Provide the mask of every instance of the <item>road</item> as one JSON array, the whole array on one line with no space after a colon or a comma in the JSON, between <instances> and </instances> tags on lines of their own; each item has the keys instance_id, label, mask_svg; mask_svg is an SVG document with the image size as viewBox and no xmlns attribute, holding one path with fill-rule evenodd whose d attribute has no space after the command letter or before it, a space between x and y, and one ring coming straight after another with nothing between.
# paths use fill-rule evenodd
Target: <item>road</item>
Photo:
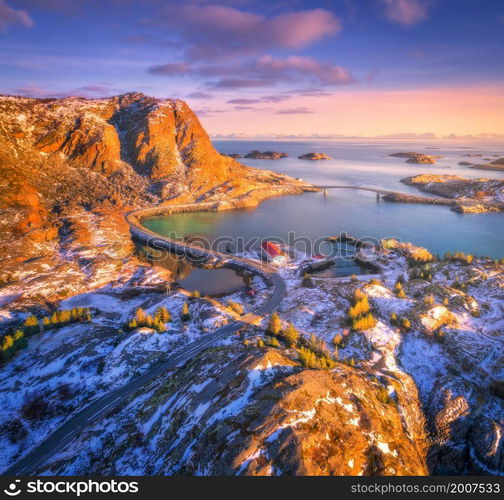
<instances>
[{"instance_id":1,"label":"road","mask_svg":"<svg viewBox=\"0 0 504 500\"><path fill-rule=\"evenodd\" d=\"M250 259L243 259L216 252L208 252L200 248L173 241L155 234L142 227L139 223L139 219L127 218L135 238L147 241L152 242L154 235L156 244L165 244L170 247L176 246L178 250L186 249L190 251L206 252L213 258L221 260L231 261L235 267L241 263L248 270L253 270L263 277L272 290L265 303L253 312L242 317L240 321L233 322L218 329L183 347L176 353L119 388L110 392L91 403L68 420L41 443L2 474L10 476L25 476L33 474L53 455L64 448L75 436L129 398L135 392L168 370L182 365L206 349L210 348L254 319L259 315L269 314L277 308L285 293L285 282L275 271L263 264ZM137 217L141 211L133 212Z\"/></svg>"}]
</instances>

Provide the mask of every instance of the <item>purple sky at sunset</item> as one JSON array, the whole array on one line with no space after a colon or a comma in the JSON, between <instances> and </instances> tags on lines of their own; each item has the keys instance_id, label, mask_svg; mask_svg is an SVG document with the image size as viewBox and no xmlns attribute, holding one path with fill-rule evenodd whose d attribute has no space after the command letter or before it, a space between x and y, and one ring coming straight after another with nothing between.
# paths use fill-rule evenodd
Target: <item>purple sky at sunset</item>
<instances>
[{"instance_id":1,"label":"purple sky at sunset","mask_svg":"<svg viewBox=\"0 0 504 500\"><path fill-rule=\"evenodd\" d=\"M135 90L161 97L179 97L188 101L211 134L333 134L375 136L401 133L470 134L504 134L504 4L496 0L385 0L268 1L238 0L219 1L111 0L0 0L0 92L39 97L75 95L101 97Z\"/></svg>"}]
</instances>

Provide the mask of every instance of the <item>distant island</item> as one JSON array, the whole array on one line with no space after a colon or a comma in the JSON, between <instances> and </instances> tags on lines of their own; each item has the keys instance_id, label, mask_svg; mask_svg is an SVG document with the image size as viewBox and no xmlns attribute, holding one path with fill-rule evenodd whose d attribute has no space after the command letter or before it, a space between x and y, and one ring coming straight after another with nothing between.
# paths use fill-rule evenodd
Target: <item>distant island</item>
<instances>
[{"instance_id":1,"label":"distant island","mask_svg":"<svg viewBox=\"0 0 504 500\"><path fill-rule=\"evenodd\" d=\"M298 156L298 159L306 160L310 160L314 161L319 160L326 160L330 159L330 157L323 153L319 153L311 152Z\"/></svg>"},{"instance_id":2,"label":"distant island","mask_svg":"<svg viewBox=\"0 0 504 500\"><path fill-rule=\"evenodd\" d=\"M277 160L288 157L288 154L283 152L267 151L262 152L257 150L254 150L246 155L245 158L250 159Z\"/></svg>"},{"instance_id":3,"label":"distant island","mask_svg":"<svg viewBox=\"0 0 504 500\"><path fill-rule=\"evenodd\" d=\"M420 153L412 152L399 152L397 153L393 153L388 156L392 157L407 158L406 163L422 164L435 164L435 160L444 157L437 155L429 155Z\"/></svg>"}]
</instances>

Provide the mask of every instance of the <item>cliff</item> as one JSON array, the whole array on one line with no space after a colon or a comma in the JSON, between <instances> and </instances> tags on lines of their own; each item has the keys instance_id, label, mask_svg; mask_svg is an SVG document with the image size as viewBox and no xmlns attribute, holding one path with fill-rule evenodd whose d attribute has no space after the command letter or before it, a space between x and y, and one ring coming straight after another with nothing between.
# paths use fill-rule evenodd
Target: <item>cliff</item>
<instances>
[{"instance_id":1,"label":"cliff","mask_svg":"<svg viewBox=\"0 0 504 500\"><path fill-rule=\"evenodd\" d=\"M253 206L268 197L301 192L308 186L281 174L246 167L233 159L218 153L195 115L184 101L172 99L156 99L137 92L104 99L87 99L76 97L60 99L36 99L0 95L0 257L1 261L0 284L19 284L11 296L21 302L25 296L43 295L43 300L51 300L55 293L75 293L78 287L92 287L96 276L101 284L119 266L115 254L132 257L129 232L122 215L133 208L166 204L211 201L223 208ZM65 291L57 281L66 273L69 290ZM37 279L40 287L27 286L26 279Z\"/></svg>"}]
</instances>

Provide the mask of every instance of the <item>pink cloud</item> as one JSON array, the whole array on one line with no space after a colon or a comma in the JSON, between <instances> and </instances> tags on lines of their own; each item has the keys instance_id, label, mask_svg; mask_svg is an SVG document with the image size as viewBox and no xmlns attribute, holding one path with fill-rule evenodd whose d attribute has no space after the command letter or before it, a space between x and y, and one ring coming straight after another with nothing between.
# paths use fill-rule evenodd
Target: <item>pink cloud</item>
<instances>
[{"instance_id":1,"label":"pink cloud","mask_svg":"<svg viewBox=\"0 0 504 500\"><path fill-rule=\"evenodd\" d=\"M9 25L18 24L22 25L27 28L31 28L34 24L33 20L32 20L27 12L23 10L17 10L10 7L2 0L0 0L0 31L5 31Z\"/></svg>"},{"instance_id":2,"label":"pink cloud","mask_svg":"<svg viewBox=\"0 0 504 500\"><path fill-rule=\"evenodd\" d=\"M172 77L176 76L189 75L201 78L215 77L216 79L206 82L207 88L220 89L227 89L250 88L266 86L273 86L285 82L293 82L297 83L306 82L313 85L331 85L350 84L356 82L348 70L343 67L317 61L313 58L300 56L291 56L284 58L276 58L268 55L231 65L205 64L197 63L192 65L175 62L148 68L150 73ZM240 75L239 79L235 75Z\"/></svg>"},{"instance_id":3,"label":"pink cloud","mask_svg":"<svg viewBox=\"0 0 504 500\"><path fill-rule=\"evenodd\" d=\"M259 99L238 98L232 99L227 101L227 103L234 104L243 105L256 104L261 102L260 99Z\"/></svg>"},{"instance_id":4,"label":"pink cloud","mask_svg":"<svg viewBox=\"0 0 504 500\"><path fill-rule=\"evenodd\" d=\"M245 11L230 7L214 5L189 5L170 5L162 9L159 17L149 21L152 25L158 25L178 34L187 45L189 57L194 60L223 59L232 54L236 55L256 53L262 50L274 48L295 49L305 47L326 37L334 35L341 30L340 20L331 12L320 8L282 14L272 17Z\"/></svg>"},{"instance_id":5,"label":"pink cloud","mask_svg":"<svg viewBox=\"0 0 504 500\"><path fill-rule=\"evenodd\" d=\"M115 93L119 93L119 89L114 89L105 84L93 84L71 89L67 91L54 91L46 89L34 84L29 84L14 90L14 94L27 97L44 98L60 98L72 96L77 96L89 98L94 98L98 97L109 96Z\"/></svg>"},{"instance_id":6,"label":"pink cloud","mask_svg":"<svg viewBox=\"0 0 504 500\"><path fill-rule=\"evenodd\" d=\"M188 64L180 62L175 62L173 63L169 63L157 66L153 66L148 71L154 74L158 74L167 76L174 75L180 75L185 73L189 71L190 67Z\"/></svg>"},{"instance_id":7,"label":"pink cloud","mask_svg":"<svg viewBox=\"0 0 504 500\"><path fill-rule=\"evenodd\" d=\"M420 22L426 19L428 15L428 8L426 0L383 0L386 8L385 13L386 17L393 22L407 26L411 26Z\"/></svg>"},{"instance_id":8,"label":"pink cloud","mask_svg":"<svg viewBox=\"0 0 504 500\"><path fill-rule=\"evenodd\" d=\"M319 62L309 57L296 56L292 56L282 59L269 56L263 56L258 61L257 66L259 70L267 74L280 75L304 75L318 80L319 82L329 84L342 84L355 82L350 73L345 68L338 66L333 66L329 64Z\"/></svg>"},{"instance_id":9,"label":"pink cloud","mask_svg":"<svg viewBox=\"0 0 504 500\"><path fill-rule=\"evenodd\" d=\"M295 107L297 108L292 108L280 109L274 112L277 114L312 114L313 110L309 109L306 107Z\"/></svg>"},{"instance_id":10,"label":"pink cloud","mask_svg":"<svg viewBox=\"0 0 504 500\"><path fill-rule=\"evenodd\" d=\"M191 93L186 96L187 98L196 99L211 99L213 98L212 94L200 91L196 91Z\"/></svg>"}]
</instances>

